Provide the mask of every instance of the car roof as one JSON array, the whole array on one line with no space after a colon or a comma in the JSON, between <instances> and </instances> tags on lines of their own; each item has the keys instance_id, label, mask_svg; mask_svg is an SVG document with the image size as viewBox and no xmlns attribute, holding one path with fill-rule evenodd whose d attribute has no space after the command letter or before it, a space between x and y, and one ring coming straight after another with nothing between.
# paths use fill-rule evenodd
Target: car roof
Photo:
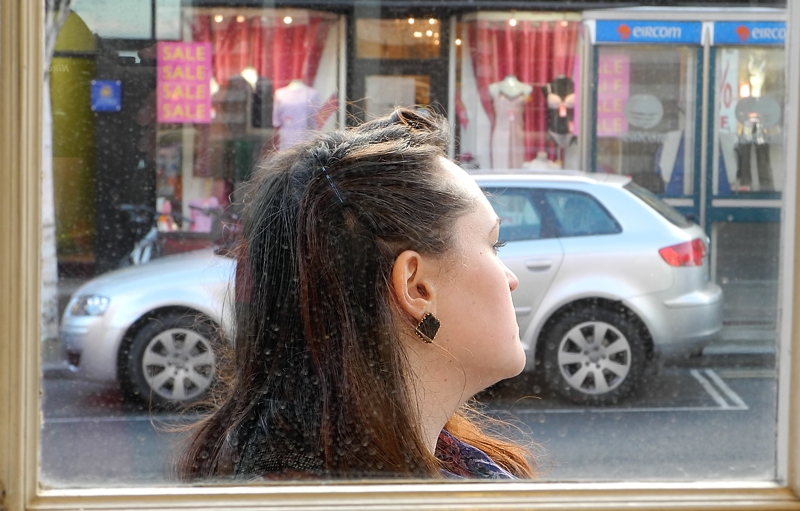
<instances>
[{"instance_id":1,"label":"car roof","mask_svg":"<svg viewBox=\"0 0 800 511\"><path fill-rule=\"evenodd\" d=\"M554 171L522 171L510 173L474 173L470 175L481 185L497 182L510 183L549 183L572 184L603 184L620 187L626 185L631 181L631 177L616 174L600 173L590 173L579 171L566 170Z\"/></svg>"}]
</instances>

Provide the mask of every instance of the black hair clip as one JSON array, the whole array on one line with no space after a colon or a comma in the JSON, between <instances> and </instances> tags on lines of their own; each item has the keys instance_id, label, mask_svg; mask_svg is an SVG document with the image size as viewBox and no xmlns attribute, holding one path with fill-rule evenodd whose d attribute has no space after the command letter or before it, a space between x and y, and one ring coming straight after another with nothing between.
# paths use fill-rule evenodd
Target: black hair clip
<instances>
[{"instance_id":1,"label":"black hair clip","mask_svg":"<svg viewBox=\"0 0 800 511\"><path fill-rule=\"evenodd\" d=\"M344 202L342 197L332 180L330 175L329 175L325 166L322 166L321 169L327 180L334 192L341 204L344 205Z\"/></svg>"}]
</instances>

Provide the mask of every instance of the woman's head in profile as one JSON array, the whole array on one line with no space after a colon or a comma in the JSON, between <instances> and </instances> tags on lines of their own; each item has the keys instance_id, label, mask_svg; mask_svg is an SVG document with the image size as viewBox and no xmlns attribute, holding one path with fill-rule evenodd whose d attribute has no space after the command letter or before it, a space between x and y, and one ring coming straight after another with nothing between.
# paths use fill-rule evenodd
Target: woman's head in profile
<instances>
[{"instance_id":1,"label":"woman's head in profile","mask_svg":"<svg viewBox=\"0 0 800 511\"><path fill-rule=\"evenodd\" d=\"M531 476L527 450L484 431L481 424L463 406L478 392L521 371L525 363L511 298L518 281L497 257L499 221L476 182L443 155L448 133L441 119L402 109L344 132L332 132L267 158L247 190L236 276L236 331L227 392L215 410L199 424L179 467L183 478L322 478L480 476L492 477Z\"/></svg>"}]
</instances>

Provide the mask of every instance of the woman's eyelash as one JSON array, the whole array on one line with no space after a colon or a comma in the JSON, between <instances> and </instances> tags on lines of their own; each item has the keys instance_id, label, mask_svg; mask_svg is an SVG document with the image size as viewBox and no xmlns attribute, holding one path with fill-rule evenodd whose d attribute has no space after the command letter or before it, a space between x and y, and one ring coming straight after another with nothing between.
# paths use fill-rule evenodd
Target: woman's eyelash
<instances>
[{"instance_id":1,"label":"woman's eyelash","mask_svg":"<svg viewBox=\"0 0 800 511\"><path fill-rule=\"evenodd\" d=\"M494 250L498 250L503 247L506 246L507 242L508 241L497 241L493 246Z\"/></svg>"}]
</instances>

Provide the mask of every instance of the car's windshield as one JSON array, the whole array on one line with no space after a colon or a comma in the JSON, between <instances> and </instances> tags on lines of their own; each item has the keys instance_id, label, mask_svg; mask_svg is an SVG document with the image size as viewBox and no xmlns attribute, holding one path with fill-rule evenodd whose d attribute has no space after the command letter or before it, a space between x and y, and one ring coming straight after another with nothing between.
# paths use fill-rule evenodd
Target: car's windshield
<instances>
[{"instance_id":1,"label":"car's windshield","mask_svg":"<svg viewBox=\"0 0 800 511\"><path fill-rule=\"evenodd\" d=\"M634 183L630 182L623 187L636 196L652 208L671 223L679 227L684 228L691 226L692 222L671 206L662 200L655 194L645 188Z\"/></svg>"}]
</instances>

